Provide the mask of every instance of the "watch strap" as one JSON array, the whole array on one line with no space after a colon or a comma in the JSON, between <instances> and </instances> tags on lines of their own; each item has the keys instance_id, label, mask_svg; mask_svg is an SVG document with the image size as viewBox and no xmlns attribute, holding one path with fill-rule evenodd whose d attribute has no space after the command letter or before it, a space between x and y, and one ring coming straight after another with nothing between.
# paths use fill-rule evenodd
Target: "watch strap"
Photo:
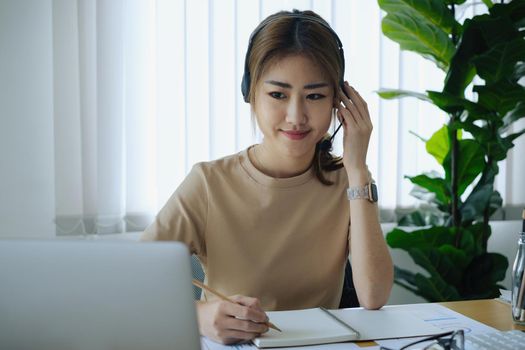
<instances>
[{"instance_id":1,"label":"watch strap","mask_svg":"<svg viewBox=\"0 0 525 350\"><path fill-rule=\"evenodd\" d=\"M351 187L350 186L347 190L347 194L348 200L363 199L364 199L368 200L372 202L376 202L377 201L377 191L373 182L371 182L363 186ZM370 193L370 191L375 191L376 193Z\"/></svg>"},{"instance_id":2,"label":"watch strap","mask_svg":"<svg viewBox=\"0 0 525 350\"><path fill-rule=\"evenodd\" d=\"M362 199L368 199L370 198L369 193L369 188L368 184L364 186L353 187L349 187L347 190L347 195L349 200Z\"/></svg>"}]
</instances>

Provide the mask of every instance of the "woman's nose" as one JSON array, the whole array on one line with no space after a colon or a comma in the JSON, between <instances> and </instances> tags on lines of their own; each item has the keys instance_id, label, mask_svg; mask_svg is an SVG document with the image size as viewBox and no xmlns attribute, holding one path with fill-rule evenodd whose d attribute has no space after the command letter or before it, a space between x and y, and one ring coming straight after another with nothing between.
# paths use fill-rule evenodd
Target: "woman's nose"
<instances>
[{"instance_id":1,"label":"woman's nose","mask_svg":"<svg viewBox=\"0 0 525 350\"><path fill-rule=\"evenodd\" d=\"M286 120L289 123L293 125L302 125L306 124L307 120L306 107L305 109L304 103L301 99L297 98L292 98L288 106Z\"/></svg>"}]
</instances>

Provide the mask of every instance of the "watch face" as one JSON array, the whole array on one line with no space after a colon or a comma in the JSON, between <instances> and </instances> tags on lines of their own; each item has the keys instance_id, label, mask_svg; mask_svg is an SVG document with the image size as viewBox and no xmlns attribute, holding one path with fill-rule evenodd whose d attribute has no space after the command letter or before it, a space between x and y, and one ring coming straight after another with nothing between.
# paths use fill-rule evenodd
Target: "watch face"
<instances>
[{"instance_id":1,"label":"watch face","mask_svg":"<svg viewBox=\"0 0 525 350\"><path fill-rule=\"evenodd\" d=\"M378 200L378 195L377 186L373 183L371 183L370 188L370 200L374 202L377 202Z\"/></svg>"}]
</instances>

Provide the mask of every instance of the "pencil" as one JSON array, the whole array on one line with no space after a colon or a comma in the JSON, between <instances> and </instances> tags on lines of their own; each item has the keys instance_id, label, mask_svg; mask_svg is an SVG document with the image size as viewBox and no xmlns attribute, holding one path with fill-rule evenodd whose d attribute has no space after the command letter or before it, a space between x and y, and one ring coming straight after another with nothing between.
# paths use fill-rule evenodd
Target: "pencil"
<instances>
[{"instance_id":1,"label":"pencil","mask_svg":"<svg viewBox=\"0 0 525 350\"><path fill-rule=\"evenodd\" d=\"M207 291L223 300L233 303L238 304L238 303L230 299L226 296L208 286L201 282L195 279L193 279L191 283L197 287L198 287ZM265 323L268 327L276 330L280 332L283 332L279 328L272 323L268 321L269 322L265 322Z\"/></svg>"}]
</instances>

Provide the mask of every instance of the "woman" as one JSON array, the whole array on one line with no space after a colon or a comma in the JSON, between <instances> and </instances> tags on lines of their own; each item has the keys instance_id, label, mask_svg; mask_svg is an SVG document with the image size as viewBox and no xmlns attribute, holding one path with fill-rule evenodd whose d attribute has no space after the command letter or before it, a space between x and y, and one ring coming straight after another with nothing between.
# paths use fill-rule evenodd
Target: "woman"
<instances>
[{"instance_id":1,"label":"woman","mask_svg":"<svg viewBox=\"0 0 525 350\"><path fill-rule=\"evenodd\" d=\"M322 18L312 11L295 11L272 14L258 26L250 38L242 86L243 94L264 137L262 142L236 154L215 161L196 164L144 234L142 240L175 240L185 242L192 253L198 255L205 271L207 284L232 298L237 304L222 301L204 293L203 300L196 302L201 334L223 343L232 343L253 338L267 331L265 311L318 307L337 308L341 297L345 264L350 253L354 284L360 305L370 309L378 309L386 303L393 283L393 266L379 223L376 193L366 165L366 157L372 126L366 103L348 83L344 81L344 56L339 38ZM335 114L344 127L344 152L342 158L335 158L329 153L331 146L325 135Z\"/></svg>"}]
</instances>

